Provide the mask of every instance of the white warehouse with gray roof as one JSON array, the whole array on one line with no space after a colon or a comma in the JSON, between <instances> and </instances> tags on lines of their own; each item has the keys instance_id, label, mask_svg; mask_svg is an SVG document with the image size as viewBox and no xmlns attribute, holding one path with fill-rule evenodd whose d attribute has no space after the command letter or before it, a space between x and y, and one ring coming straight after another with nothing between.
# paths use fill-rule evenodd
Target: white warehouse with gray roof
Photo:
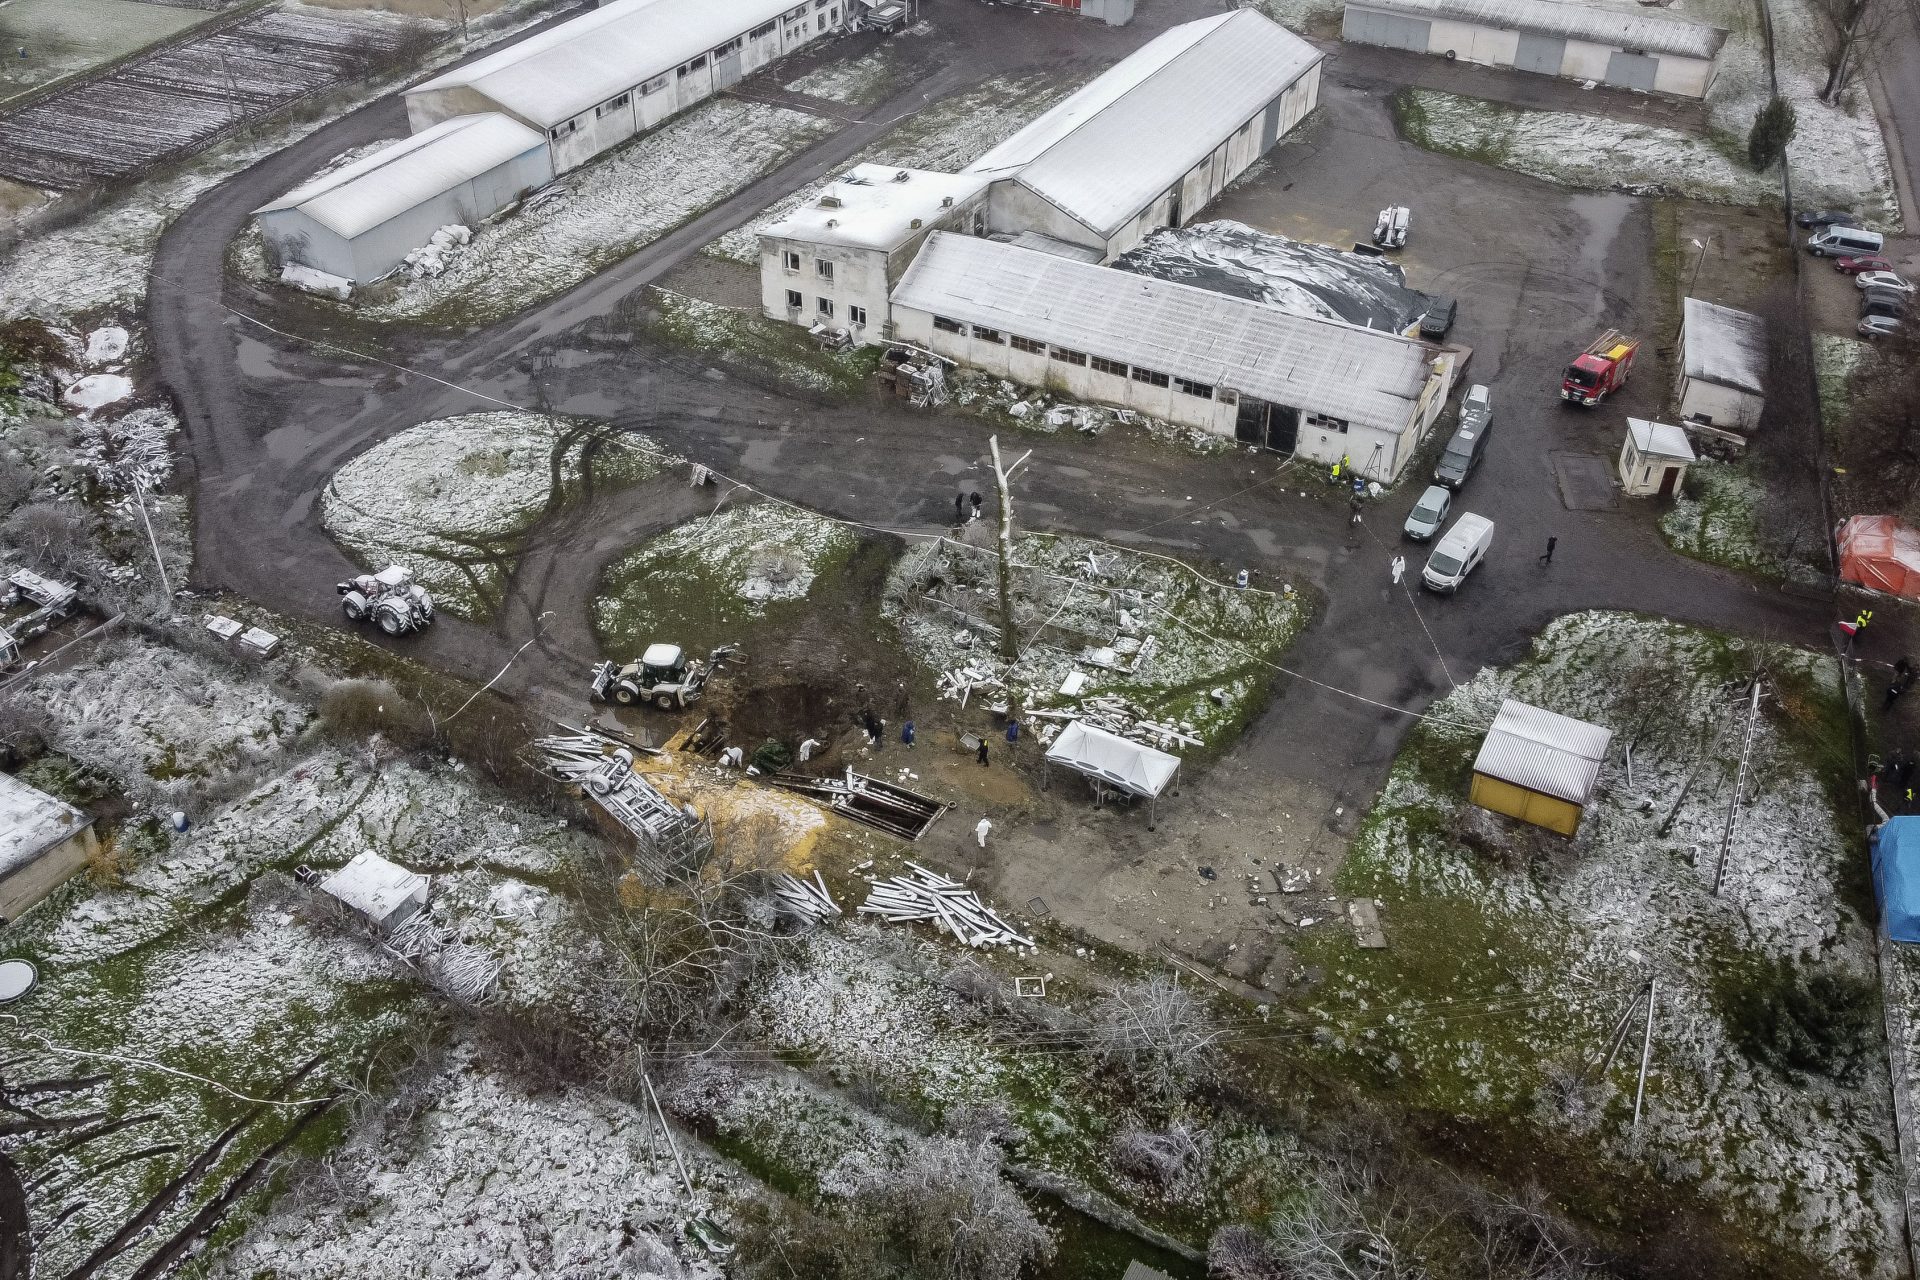
<instances>
[{"instance_id":1,"label":"white warehouse with gray roof","mask_svg":"<svg viewBox=\"0 0 1920 1280\"><path fill-rule=\"evenodd\" d=\"M1766 323L1758 315L1688 297L1683 300L1678 414L1681 418L1724 428L1750 430L1758 425L1765 405L1765 377L1768 358Z\"/></svg>"},{"instance_id":2,"label":"white warehouse with gray roof","mask_svg":"<svg viewBox=\"0 0 1920 1280\"><path fill-rule=\"evenodd\" d=\"M1715 61L1727 34L1724 29L1645 11L1584 6L1557 0L1350 0L1345 6L1342 35L1344 40L1437 55L1474 64L1503 67L1691 98L1705 98L1715 78Z\"/></svg>"},{"instance_id":3,"label":"white warehouse with gray roof","mask_svg":"<svg viewBox=\"0 0 1920 1280\"><path fill-rule=\"evenodd\" d=\"M986 239L935 231L893 294L893 317L899 338L969 366L1079 399L1118 407L1327 464L1347 457L1360 475L1383 481L1396 479L1445 405L1460 354L1395 334L1287 312L1256 302Z\"/></svg>"},{"instance_id":4,"label":"white warehouse with gray roof","mask_svg":"<svg viewBox=\"0 0 1920 1280\"><path fill-rule=\"evenodd\" d=\"M936 229L991 236L1081 261L1110 262L1157 228L1184 225L1316 107L1323 53L1254 10L1244 9L1185 23L1163 33L997 145L957 176L860 165L807 205L761 231L762 310L773 318L848 331L859 342L887 341L886 295L898 284L922 241Z\"/></svg>"}]
</instances>

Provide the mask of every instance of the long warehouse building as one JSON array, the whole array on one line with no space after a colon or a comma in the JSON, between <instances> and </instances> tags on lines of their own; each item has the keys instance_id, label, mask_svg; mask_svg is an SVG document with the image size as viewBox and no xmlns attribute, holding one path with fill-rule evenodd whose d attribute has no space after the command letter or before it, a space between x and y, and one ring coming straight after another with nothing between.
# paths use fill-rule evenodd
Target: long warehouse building
<instances>
[{"instance_id":1,"label":"long warehouse building","mask_svg":"<svg viewBox=\"0 0 1920 1280\"><path fill-rule=\"evenodd\" d=\"M990 240L940 231L930 236L891 298L898 336L962 364L1081 400L1116 406L1329 465L1347 457L1360 476L1387 482L1399 476L1446 403L1457 368L1458 352L1340 321L1292 314L1260 303Z\"/></svg>"}]
</instances>

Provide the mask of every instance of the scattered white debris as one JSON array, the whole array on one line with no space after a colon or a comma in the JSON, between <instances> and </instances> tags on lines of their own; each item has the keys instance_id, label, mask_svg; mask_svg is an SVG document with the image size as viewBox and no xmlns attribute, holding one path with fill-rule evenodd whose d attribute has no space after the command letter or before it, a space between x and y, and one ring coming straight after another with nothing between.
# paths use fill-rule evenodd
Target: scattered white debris
<instances>
[{"instance_id":1,"label":"scattered white debris","mask_svg":"<svg viewBox=\"0 0 1920 1280\"><path fill-rule=\"evenodd\" d=\"M858 910L863 914L871 914L893 922L933 921L968 946L1009 945L1034 948L1034 940L1016 931L983 903L978 895L957 882L909 861L913 875L893 877L873 884L866 902Z\"/></svg>"},{"instance_id":2,"label":"scattered white debris","mask_svg":"<svg viewBox=\"0 0 1920 1280\"><path fill-rule=\"evenodd\" d=\"M279 277L282 283L303 291L344 301L352 294L354 286L352 280L297 263L288 263L283 266Z\"/></svg>"},{"instance_id":3,"label":"scattered white debris","mask_svg":"<svg viewBox=\"0 0 1920 1280\"><path fill-rule=\"evenodd\" d=\"M817 923L831 916L842 915L841 909L831 896L818 869L810 882L783 872L775 881L775 895L787 910L803 919Z\"/></svg>"}]
</instances>

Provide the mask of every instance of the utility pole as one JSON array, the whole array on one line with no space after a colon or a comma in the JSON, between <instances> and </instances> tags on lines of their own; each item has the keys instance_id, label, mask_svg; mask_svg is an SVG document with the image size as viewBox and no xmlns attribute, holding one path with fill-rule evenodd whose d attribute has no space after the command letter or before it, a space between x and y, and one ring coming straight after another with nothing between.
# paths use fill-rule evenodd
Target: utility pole
<instances>
[{"instance_id":1,"label":"utility pole","mask_svg":"<svg viewBox=\"0 0 1920 1280\"><path fill-rule=\"evenodd\" d=\"M172 598L172 593L156 537L153 532L144 499L143 487L137 479L132 482L134 494L151 547L164 596L169 602Z\"/></svg>"},{"instance_id":2,"label":"utility pole","mask_svg":"<svg viewBox=\"0 0 1920 1280\"><path fill-rule=\"evenodd\" d=\"M1723 826L1712 884L1712 894L1717 897L1721 891L1734 827L1741 807L1742 795L1748 777L1761 695L1761 676L1756 673L1751 681L1749 715L1732 796Z\"/></svg>"},{"instance_id":3,"label":"utility pole","mask_svg":"<svg viewBox=\"0 0 1920 1280\"><path fill-rule=\"evenodd\" d=\"M1012 474L1031 454L1031 449L1010 467L1003 466L996 435L990 438L990 448L995 474L999 506L998 559L998 586L1001 636L1000 653L1007 666L1007 715L1010 723L1019 719L1021 711L1011 673L1020 653L1014 617L1012 584L1013 564L1012 536L1013 522L1009 481Z\"/></svg>"},{"instance_id":4,"label":"utility pole","mask_svg":"<svg viewBox=\"0 0 1920 1280\"><path fill-rule=\"evenodd\" d=\"M457 6L462 46L467 44L469 36L466 0L454 0Z\"/></svg>"},{"instance_id":5,"label":"utility pole","mask_svg":"<svg viewBox=\"0 0 1920 1280\"><path fill-rule=\"evenodd\" d=\"M1643 1048L1636 1090L1632 1130L1637 1136L1641 1117L1645 1085L1650 1061L1652 1035L1657 997L1657 979L1650 979L1647 988L1647 1014L1643 1039Z\"/></svg>"}]
</instances>

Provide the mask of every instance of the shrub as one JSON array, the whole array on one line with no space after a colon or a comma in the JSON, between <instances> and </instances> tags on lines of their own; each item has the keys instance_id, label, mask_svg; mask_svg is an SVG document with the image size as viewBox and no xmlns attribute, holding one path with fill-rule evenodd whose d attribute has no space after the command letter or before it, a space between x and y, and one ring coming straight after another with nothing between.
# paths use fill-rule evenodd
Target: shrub
<instances>
[{"instance_id":1,"label":"shrub","mask_svg":"<svg viewBox=\"0 0 1920 1280\"><path fill-rule=\"evenodd\" d=\"M763 773L773 773L786 769L793 761L793 753L785 744L770 738L763 742L753 753L751 763Z\"/></svg>"},{"instance_id":2,"label":"shrub","mask_svg":"<svg viewBox=\"0 0 1920 1280\"><path fill-rule=\"evenodd\" d=\"M1166 1100L1177 1096L1188 1086L1211 1075L1219 1059L1215 1043L1222 1032L1202 1004L1168 974L1157 974L1117 990L1096 1005L1091 1029L1095 1051L1105 1063L1123 1073L1137 1088Z\"/></svg>"},{"instance_id":3,"label":"shrub","mask_svg":"<svg viewBox=\"0 0 1920 1280\"><path fill-rule=\"evenodd\" d=\"M1797 129L1797 117L1793 105L1781 97L1775 96L1757 113L1749 134L1748 145L1749 162L1756 171L1763 171L1782 159Z\"/></svg>"},{"instance_id":4,"label":"shrub","mask_svg":"<svg viewBox=\"0 0 1920 1280\"><path fill-rule=\"evenodd\" d=\"M1763 961L1753 982L1721 990L1722 1017L1732 1038L1750 1058L1769 1064L1791 1080L1815 1073L1846 1083L1855 1080L1870 1049L1879 1014L1874 984L1870 980L1830 969L1814 969L1783 959Z\"/></svg>"}]
</instances>

